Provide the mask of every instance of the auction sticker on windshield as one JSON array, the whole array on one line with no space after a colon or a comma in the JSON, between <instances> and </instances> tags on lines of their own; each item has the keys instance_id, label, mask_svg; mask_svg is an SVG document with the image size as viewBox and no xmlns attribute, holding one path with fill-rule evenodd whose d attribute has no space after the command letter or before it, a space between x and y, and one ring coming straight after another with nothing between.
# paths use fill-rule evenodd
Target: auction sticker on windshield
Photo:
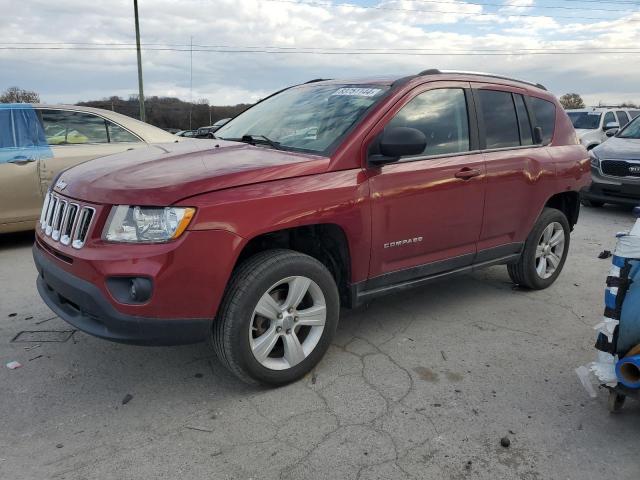
<instances>
[{"instance_id":1,"label":"auction sticker on windshield","mask_svg":"<svg viewBox=\"0 0 640 480\"><path fill-rule=\"evenodd\" d=\"M373 97L382 91L382 89L376 88L347 87L344 87L339 89L331 95L344 96Z\"/></svg>"}]
</instances>

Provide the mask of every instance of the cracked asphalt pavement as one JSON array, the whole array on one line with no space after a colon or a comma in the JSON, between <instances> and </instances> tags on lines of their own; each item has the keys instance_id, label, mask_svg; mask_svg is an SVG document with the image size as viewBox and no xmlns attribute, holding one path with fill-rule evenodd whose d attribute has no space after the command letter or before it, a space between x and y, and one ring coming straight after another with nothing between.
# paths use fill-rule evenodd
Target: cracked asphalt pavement
<instances>
[{"instance_id":1,"label":"cracked asphalt pavement","mask_svg":"<svg viewBox=\"0 0 640 480\"><path fill-rule=\"evenodd\" d=\"M640 470L637 449L640 444L640 404L629 400L618 416L607 413L605 392L590 400L573 370L595 358L593 325L603 316L603 286L611 261L596 258L603 249L613 250L615 233L633 225L630 210L610 206L603 209L584 208L572 237L569 258L558 281L546 291L532 292L512 288L504 267L495 267L375 301L360 310L343 312L337 335L323 362L303 380L279 389L254 388L241 383L221 366L207 345L147 348L110 343L77 332L66 342L10 342L20 331L67 330L71 327L51 313L37 295L30 249L32 234L0 236L0 479L121 479L125 478L236 479L569 479L636 478ZM4 364L16 360L23 368L9 370ZM511 442L507 449L500 444L505 435Z\"/></svg>"}]
</instances>

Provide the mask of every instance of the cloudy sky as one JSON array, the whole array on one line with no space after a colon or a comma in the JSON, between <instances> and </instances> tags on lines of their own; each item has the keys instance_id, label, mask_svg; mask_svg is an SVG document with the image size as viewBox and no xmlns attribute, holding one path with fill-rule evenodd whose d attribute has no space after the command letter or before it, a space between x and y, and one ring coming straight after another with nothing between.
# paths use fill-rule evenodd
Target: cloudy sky
<instances>
[{"instance_id":1,"label":"cloudy sky","mask_svg":"<svg viewBox=\"0 0 640 480\"><path fill-rule=\"evenodd\" d=\"M489 71L544 83L555 95L576 91L590 104L630 101L640 102L640 0L558 0L207 0L139 0L145 94L209 100L218 105L253 101L277 89L314 78L344 78L377 75L405 75L429 68ZM40 92L43 101L71 103L117 95L126 97L137 92L137 81L133 1L88 2L84 0L0 0L0 90L15 85Z\"/></svg>"}]
</instances>

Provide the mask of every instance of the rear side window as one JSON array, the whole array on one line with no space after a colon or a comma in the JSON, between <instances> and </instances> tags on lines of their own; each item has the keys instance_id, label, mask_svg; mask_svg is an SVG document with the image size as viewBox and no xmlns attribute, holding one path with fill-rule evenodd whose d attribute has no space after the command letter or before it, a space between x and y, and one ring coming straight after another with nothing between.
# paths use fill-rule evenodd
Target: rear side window
<instances>
[{"instance_id":1,"label":"rear side window","mask_svg":"<svg viewBox=\"0 0 640 480\"><path fill-rule=\"evenodd\" d=\"M616 111L620 127L622 128L624 126L629 122L626 112L622 111Z\"/></svg>"},{"instance_id":2,"label":"rear side window","mask_svg":"<svg viewBox=\"0 0 640 480\"><path fill-rule=\"evenodd\" d=\"M438 89L424 92L415 97L400 110L389 123L387 127L408 127L418 129L426 135L427 145L422 155L441 155L469 151L470 146L469 139L469 125L465 93L463 89Z\"/></svg>"},{"instance_id":3,"label":"rear side window","mask_svg":"<svg viewBox=\"0 0 640 480\"><path fill-rule=\"evenodd\" d=\"M514 102L511 93L507 92L487 90L480 90L478 94L481 106L482 118L484 124L486 143L486 149L515 147L520 145L520 137L517 117Z\"/></svg>"},{"instance_id":4,"label":"rear side window","mask_svg":"<svg viewBox=\"0 0 640 480\"><path fill-rule=\"evenodd\" d=\"M631 118L632 119L637 118L635 117L640 116L640 110L632 110L628 112Z\"/></svg>"},{"instance_id":5,"label":"rear side window","mask_svg":"<svg viewBox=\"0 0 640 480\"><path fill-rule=\"evenodd\" d=\"M522 95L516 94L515 93L514 98L518 118L518 122L520 134L521 145L525 146L528 145L533 145L533 141L532 130L530 121L527 109Z\"/></svg>"},{"instance_id":6,"label":"rear side window","mask_svg":"<svg viewBox=\"0 0 640 480\"><path fill-rule=\"evenodd\" d=\"M555 128L556 108L554 103L535 97L530 97L530 102L537 127L541 127L542 131L543 144L547 144L550 143L553 137Z\"/></svg>"},{"instance_id":7,"label":"rear side window","mask_svg":"<svg viewBox=\"0 0 640 480\"><path fill-rule=\"evenodd\" d=\"M107 124L109 135L109 140L111 143L134 142L139 142L139 139L129 132L123 128L107 120Z\"/></svg>"}]
</instances>

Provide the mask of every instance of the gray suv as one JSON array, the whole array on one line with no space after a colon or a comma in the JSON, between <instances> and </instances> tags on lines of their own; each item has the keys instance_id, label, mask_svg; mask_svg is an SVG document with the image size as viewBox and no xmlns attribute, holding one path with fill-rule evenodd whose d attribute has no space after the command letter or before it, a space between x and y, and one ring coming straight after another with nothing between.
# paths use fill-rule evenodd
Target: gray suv
<instances>
[{"instance_id":1,"label":"gray suv","mask_svg":"<svg viewBox=\"0 0 640 480\"><path fill-rule=\"evenodd\" d=\"M640 117L635 117L626 127L619 131L605 142L589 151L591 163L592 184L581 191L581 202L587 206L599 207L606 203L630 205L636 206L640 204Z\"/></svg>"}]
</instances>

